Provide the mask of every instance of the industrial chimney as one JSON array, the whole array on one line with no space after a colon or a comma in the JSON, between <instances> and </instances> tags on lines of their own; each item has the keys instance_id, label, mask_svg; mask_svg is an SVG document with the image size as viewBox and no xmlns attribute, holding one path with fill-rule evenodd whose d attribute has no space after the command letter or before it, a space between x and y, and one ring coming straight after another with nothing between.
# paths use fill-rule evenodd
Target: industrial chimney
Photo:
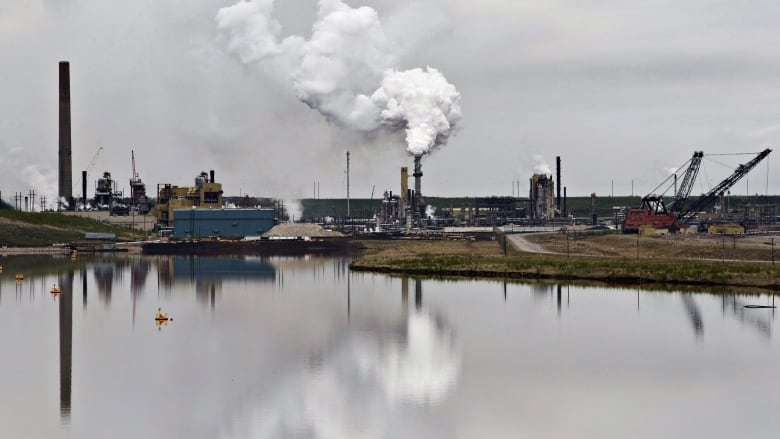
<instances>
[{"instance_id":1,"label":"industrial chimney","mask_svg":"<svg viewBox=\"0 0 780 439\"><path fill-rule=\"evenodd\" d=\"M72 184L72 162L71 139L71 118L70 103L69 70L69 62L62 60L59 64L59 164L58 195L60 201L65 200L68 204L67 209L73 209Z\"/></svg>"},{"instance_id":2,"label":"industrial chimney","mask_svg":"<svg viewBox=\"0 0 780 439\"><path fill-rule=\"evenodd\" d=\"M421 170L421 154L414 155L414 171L413 175L415 180L415 199L417 202L417 206L414 206L415 212L417 214L422 218L425 212L424 201L422 196L421 187L421 178L423 174Z\"/></svg>"},{"instance_id":3,"label":"industrial chimney","mask_svg":"<svg viewBox=\"0 0 780 439\"><path fill-rule=\"evenodd\" d=\"M82 202L84 206L85 210L87 206L87 171L85 170L83 171L82 172Z\"/></svg>"},{"instance_id":4,"label":"industrial chimney","mask_svg":"<svg viewBox=\"0 0 780 439\"><path fill-rule=\"evenodd\" d=\"M401 204L400 208L401 212L404 212L409 200L408 199L408 167L401 167Z\"/></svg>"},{"instance_id":5,"label":"industrial chimney","mask_svg":"<svg viewBox=\"0 0 780 439\"><path fill-rule=\"evenodd\" d=\"M557 190L556 208L562 217L561 204L561 160L560 156L556 156L556 170L557 174L555 183Z\"/></svg>"}]
</instances>

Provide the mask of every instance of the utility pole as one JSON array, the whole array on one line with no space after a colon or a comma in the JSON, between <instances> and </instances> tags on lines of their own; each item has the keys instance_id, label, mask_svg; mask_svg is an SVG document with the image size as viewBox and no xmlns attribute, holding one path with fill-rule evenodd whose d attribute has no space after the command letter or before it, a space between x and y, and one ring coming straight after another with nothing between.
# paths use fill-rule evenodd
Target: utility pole
<instances>
[{"instance_id":1,"label":"utility pole","mask_svg":"<svg viewBox=\"0 0 780 439\"><path fill-rule=\"evenodd\" d=\"M30 202L30 211L33 212L35 211L35 192L34 190L30 190L29 192Z\"/></svg>"}]
</instances>

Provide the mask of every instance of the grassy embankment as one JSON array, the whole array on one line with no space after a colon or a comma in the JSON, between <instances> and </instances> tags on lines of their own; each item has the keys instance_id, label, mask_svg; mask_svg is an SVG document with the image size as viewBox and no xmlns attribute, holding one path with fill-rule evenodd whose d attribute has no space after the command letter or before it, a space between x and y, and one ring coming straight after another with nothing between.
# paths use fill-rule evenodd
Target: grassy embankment
<instances>
[{"instance_id":1,"label":"grassy embankment","mask_svg":"<svg viewBox=\"0 0 780 439\"><path fill-rule=\"evenodd\" d=\"M545 279L587 282L594 281L621 284L666 284L708 286L732 286L780 289L780 265L771 265L771 248L759 244L733 243L717 240L684 240L617 235L583 236L577 239L568 238L569 254L566 253L567 236L553 234L534 237L550 250L561 252L556 254L542 254L520 253L508 247L505 254L501 237L496 241L393 241L363 242L367 252L352 263L351 268L356 270L425 275Z\"/></svg>"},{"instance_id":2,"label":"grassy embankment","mask_svg":"<svg viewBox=\"0 0 780 439\"><path fill-rule=\"evenodd\" d=\"M89 219L73 216L62 215L55 212L32 213L9 210L0 210L0 245L11 247L34 247L49 246L60 243L67 243L84 239L84 234L88 232L96 232L115 233L118 240L135 240L142 236L142 232L105 224Z\"/></svg>"}]
</instances>

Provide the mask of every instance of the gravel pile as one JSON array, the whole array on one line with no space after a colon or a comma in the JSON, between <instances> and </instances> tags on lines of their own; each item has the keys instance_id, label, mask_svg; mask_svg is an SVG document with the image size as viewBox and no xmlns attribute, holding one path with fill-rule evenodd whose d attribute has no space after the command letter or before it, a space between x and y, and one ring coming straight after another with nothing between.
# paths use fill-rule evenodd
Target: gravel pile
<instances>
[{"instance_id":1,"label":"gravel pile","mask_svg":"<svg viewBox=\"0 0 780 439\"><path fill-rule=\"evenodd\" d=\"M344 236L342 233L328 230L317 224L303 223L283 223L277 225L261 236L264 237L339 237Z\"/></svg>"}]
</instances>

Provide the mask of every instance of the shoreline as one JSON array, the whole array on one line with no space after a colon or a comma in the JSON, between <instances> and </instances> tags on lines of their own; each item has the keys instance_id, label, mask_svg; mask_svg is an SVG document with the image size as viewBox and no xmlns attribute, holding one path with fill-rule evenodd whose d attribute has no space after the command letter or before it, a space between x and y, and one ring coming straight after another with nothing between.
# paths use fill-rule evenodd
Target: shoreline
<instances>
[{"instance_id":1,"label":"shoreline","mask_svg":"<svg viewBox=\"0 0 780 439\"><path fill-rule=\"evenodd\" d=\"M413 242L386 241L382 242L371 242L363 241L364 252L350 264L350 270L405 275L455 277L518 280L539 280L573 282L594 282L609 285L635 286L640 285L663 285L717 288L756 288L775 292L780 291L780 266L760 262L663 259L638 260L592 256L569 257L552 253L528 253L512 250L507 252L499 241L467 242L447 241Z\"/></svg>"},{"instance_id":2,"label":"shoreline","mask_svg":"<svg viewBox=\"0 0 780 439\"><path fill-rule=\"evenodd\" d=\"M6 247L0 248L0 256L11 255L45 254L50 254L54 255L63 254L68 254L72 251L65 247L56 247L52 246L50 247Z\"/></svg>"}]
</instances>

